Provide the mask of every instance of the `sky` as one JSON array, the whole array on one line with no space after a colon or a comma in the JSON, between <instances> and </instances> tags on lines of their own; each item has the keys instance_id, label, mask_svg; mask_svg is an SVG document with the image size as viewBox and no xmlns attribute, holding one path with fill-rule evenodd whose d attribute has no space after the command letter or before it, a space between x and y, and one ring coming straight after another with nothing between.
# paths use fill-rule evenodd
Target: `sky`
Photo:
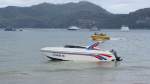
<instances>
[{"instance_id":1,"label":"sky","mask_svg":"<svg viewBox=\"0 0 150 84\"><path fill-rule=\"evenodd\" d=\"M108 11L112 13L126 14L142 8L146 8L150 7L150 0L85 0L93 3L94 3L104 8ZM78 2L82 0L0 0L0 7L13 6L29 6L45 2L53 3L58 4L66 3L71 2Z\"/></svg>"}]
</instances>

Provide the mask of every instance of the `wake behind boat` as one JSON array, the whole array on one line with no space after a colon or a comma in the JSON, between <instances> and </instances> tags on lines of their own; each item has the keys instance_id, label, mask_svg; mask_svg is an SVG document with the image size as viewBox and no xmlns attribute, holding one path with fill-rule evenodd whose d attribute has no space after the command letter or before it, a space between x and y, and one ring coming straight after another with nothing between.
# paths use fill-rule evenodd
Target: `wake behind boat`
<instances>
[{"instance_id":1,"label":"wake behind boat","mask_svg":"<svg viewBox=\"0 0 150 84\"><path fill-rule=\"evenodd\" d=\"M95 47L97 47L99 43L98 41L97 43L95 43L92 45L88 47L79 46L67 45L63 47L46 47L41 49L41 52L46 56L52 60L56 60L69 61L69 60L76 61L96 61L94 62L98 61L96 62L101 61L121 61L120 57L118 57L116 52L114 50L110 51L106 50L101 50Z\"/></svg>"}]
</instances>

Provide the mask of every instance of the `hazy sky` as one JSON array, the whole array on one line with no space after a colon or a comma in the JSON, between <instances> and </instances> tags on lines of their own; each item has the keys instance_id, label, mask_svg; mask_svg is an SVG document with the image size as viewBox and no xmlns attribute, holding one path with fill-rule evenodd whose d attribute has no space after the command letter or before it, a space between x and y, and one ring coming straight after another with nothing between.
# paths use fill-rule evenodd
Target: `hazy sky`
<instances>
[{"instance_id":1,"label":"hazy sky","mask_svg":"<svg viewBox=\"0 0 150 84\"><path fill-rule=\"evenodd\" d=\"M150 0L86 0L92 2L100 6L113 13L128 13L136 10L142 8L150 7ZM77 2L82 0L0 0L0 7L13 6L29 6L35 4L41 3L43 2L58 3L62 3L73 2Z\"/></svg>"}]
</instances>

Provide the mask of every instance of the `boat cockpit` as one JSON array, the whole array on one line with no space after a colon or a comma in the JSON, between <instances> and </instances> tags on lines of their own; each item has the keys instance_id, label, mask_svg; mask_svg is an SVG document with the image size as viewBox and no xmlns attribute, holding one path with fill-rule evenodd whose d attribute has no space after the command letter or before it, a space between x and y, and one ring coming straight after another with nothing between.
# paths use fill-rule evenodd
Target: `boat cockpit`
<instances>
[{"instance_id":1,"label":"boat cockpit","mask_svg":"<svg viewBox=\"0 0 150 84\"><path fill-rule=\"evenodd\" d=\"M80 46L68 45L63 46L66 48L80 48L85 49L87 47Z\"/></svg>"}]
</instances>

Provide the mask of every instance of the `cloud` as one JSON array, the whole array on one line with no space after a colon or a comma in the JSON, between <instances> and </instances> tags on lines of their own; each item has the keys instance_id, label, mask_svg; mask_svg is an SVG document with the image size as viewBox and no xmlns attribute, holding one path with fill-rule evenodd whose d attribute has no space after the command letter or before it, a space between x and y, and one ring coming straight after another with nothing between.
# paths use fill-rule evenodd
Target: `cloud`
<instances>
[{"instance_id":1,"label":"cloud","mask_svg":"<svg viewBox=\"0 0 150 84\"><path fill-rule=\"evenodd\" d=\"M130 0L126 0L122 1L124 0L121 1L117 0L119 1L115 3L110 6L109 5L107 9L114 13L128 13L139 9L144 8L150 7L150 0L132 0L128 1Z\"/></svg>"},{"instance_id":2,"label":"cloud","mask_svg":"<svg viewBox=\"0 0 150 84\"><path fill-rule=\"evenodd\" d=\"M92 1L96 4L100 5L104 8L113 13L122 13L122 14L131 12L142 8L146 8L150 7L150 0L90 0L88 1Z\"/></svg>"},{"instance_id":3,"label":"cloud","mask_svg":"<svg viewBox=\"0 0 150 84\"><path fill-rule=\"evenodd\" d=\"M128 12L134 11L138 9L143 8L150 7L150 0L86 0L92 2L100 6L113 13L130 13ZM42 3L43 2L58 3L62 3L73 2L77 2L82 0L0 0L0 7L13 6L30 6L36 4Z\"/></svg>"}]
</instances>

